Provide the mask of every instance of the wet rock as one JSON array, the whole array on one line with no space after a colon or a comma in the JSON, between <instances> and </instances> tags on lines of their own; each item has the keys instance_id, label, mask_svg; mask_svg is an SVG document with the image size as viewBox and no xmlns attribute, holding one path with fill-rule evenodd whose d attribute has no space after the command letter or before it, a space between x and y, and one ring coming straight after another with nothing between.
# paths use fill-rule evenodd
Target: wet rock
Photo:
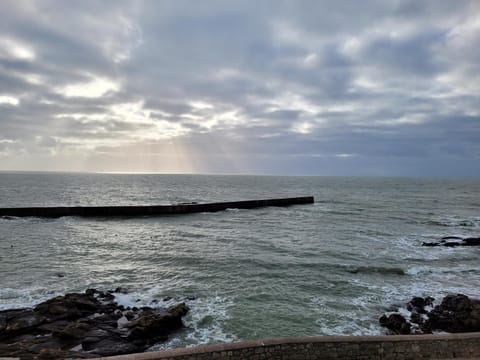
<instances>
[{"instance_id":1,"label":"wet rock","mask_svg":"<svg viewBox=\"0 0 480 360\"><path fill-rule=\"evenodd\" d=\"M467 238L463 239L464 246L480 246L480 237L478 238Z\"/></svg>"},{"instance_id":2,"label":"wet rock","mask_svg":"<svg viewBox=\"0 0 480 360\"><path fill-rule=\"evenodd\" d=\"M88 294L71 293L64 296L59 296L44 302L36 306L34 310L36 313L46 317L51 320L68 319L78 319L78 318L90 315L96 311L102 304L94 297L86 295Z\"/></svg>"},{"instance_id":3,"label":"wet rock","mask_svg":"<svg viewBox=\"0 0 480 360\"><path fill-rule=\"evenodd\" d=\"M7 322L3 332L0 334L0 338L4 336L1 335L10 336L23 333L35 328L42 324L46 321L46 317L40 314L36 313L30 309L26 309L26 310L14 313L12 317L5 317L6 321Z\"/></svg>"},{"instance_id":4,"label":"wet rock","mask_svg":"<svg viewBox=\"0 0 480 360\"><path fill-rule=\"evenodd\" d=\"M115 303L113 295L89 288L85 293L74 293L58 296L39 304L34 309L20 309L0 311L0 357L18 357L25 359L42 358L46 359L83 358L116 355L143 351L153 344L167 339L170 334L183 326L182 317L188 312L188 308L184 303L168 308L153 309L149 307L135 308L127 310Z\"/></svg>"},{"instance_id":5,"label":"wet rock","mask_svg":"<svg viewBox=\"0 0 480 360\"><path fill-rule=\"evenodd\" d=\"M407 306L407 310L421 314L425 314L427 312L425 309L426 306L432 306L433 304L434 298L430 297L423 298L421 297L414 297L408 302Z\"/></svg>"},{"instance_id":6,"label":"wet rock","mask_svg":"<svg viewBox=\"0 0 480 360\"><path fill-rule=\"evenodd\" d=\"M475 332L480 331L480 300L471 299L465 295L458 294L445 296L440 304L432 308L434 299L430 297L423 298L419 297L413 297L407 305L407 309L411 312L410 318L406 319L398 313L388 315L383 315L380 319L380 325L387 328L395 334L410 333L430 333L434 331L440 331L456 333L459 332ZM409 325L404 325L405 322ZM409 332L406 332L407 328Z\"/></svg>"},{"instance_id":7,"label":"wet rock","mask_svg":"<svg viewBox=\"0 0 480 360\"><path fill-rule=\"evenodd\" d=\"M416 324L421 325L424 323L424 319L421 314L417 313L412 313L410 318L411 322Z\"/></svg>"},{"instance_id":8,"label":"wet rock","mask_svg":"<svg viewBox=\"0 0 480 360\"><path fill-rule=\"evenodd\" d=\"M85 322L81 322L77 322L68 324L61 329L55 332L58 336L58 337L66 339L82 339L85 335L87 332L91 330L91 324L89 324Z\"/></svg>"},{"instance_id":9,"label":"wet rock","mask_svg":"<svg viewBox=\"0 0 480 360\"><path fill-rule=\"evenodd\" d=\"M440 330L448 332L473 332L480 331L480 300L473 300L466 296L461 294L456 295L449 295L445 297L440 305L436 306L428 315L428 324L435 330Z\"/></svg>"},{"instance_id":10,"label":"wet rock","mask_svg":"<svg viewBox=\"0 0 480 360\"><path fill-rule=\"evenodd\" d=\"M422 246L430 247L434 247L442 245L440 243L430 242L424 242L423 241Z\"/></svg>"},{"instance_id":11,"label":"wet rock","mask_svg":"<svg viewBox=\"0 0 480 360\"><path fill-rule=\"evenodd\" d=\"M83 349L90 352L103 356L110 356L113 354L125 354L139 352L146 350L143 346L139 346L129 342L125 340L120 340L112 338L104 337L106 338L101 338L96 341L88 341L90 342L84 341L82 344Z\"/></svg>"},{"instance_id":12,"label":"wet rock","mask_svg":"<svg viewBox=\"0 0 480 360\"><path fill-rule=\"evenodd\" d=\"M472 246L480 246L480 238L478 237L462 238L454 236L446 236L448 237L443 237L440 241L436 242L424 242L423 241L422 246L433 247L440 246L449 247ZM458 241L446 241L448 240L460 240Z\"/></svg>"},{"instance_id":13,"label":"wet rock","mask_svg":"<svg viewBox=\"0 0 480 360\"><path fill-rule=\"evenodd\" d=\"M381 326L385 327L392 331L395 334L410 334L411 324L407 322L407 321L402 315L398 314L391 314L388 316L384 315L379 319Z\"/></svg>"}]
</instances>

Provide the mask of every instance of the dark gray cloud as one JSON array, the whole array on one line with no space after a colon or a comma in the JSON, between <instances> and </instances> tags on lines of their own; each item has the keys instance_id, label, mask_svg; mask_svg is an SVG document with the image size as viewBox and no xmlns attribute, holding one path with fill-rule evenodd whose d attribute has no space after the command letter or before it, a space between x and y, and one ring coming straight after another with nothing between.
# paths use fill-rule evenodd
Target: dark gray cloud
<instances>
[{"instance_id":1,"label":"dark gray cloud","mask_svg":"<svg viewBox=\"0 0 480 360\"><path fill-rule=\"evenodd\" d=\"M89 1L75 2L47 1L1 1L0 6L0 169L31 170L141 171L369 175L480 176L480 6L478 1L292 1L210 1Z\"/></svg>"}]
</instances>

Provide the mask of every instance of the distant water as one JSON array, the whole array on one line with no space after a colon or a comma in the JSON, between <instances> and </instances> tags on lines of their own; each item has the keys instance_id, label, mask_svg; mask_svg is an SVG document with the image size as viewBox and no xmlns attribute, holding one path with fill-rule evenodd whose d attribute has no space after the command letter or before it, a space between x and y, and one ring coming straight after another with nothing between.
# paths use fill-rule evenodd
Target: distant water
<instances>
[{"instance_id":1,"label":"distant water","mask_svg":"<svg viewBox=\"0 0 480 360\"><path fill-rule=\"evenodd\" d=\"M167 343L156 347L165 348L266 337L335 334L381 334L378 319L387 305L404 302L413 296L433 295L438 298L449 293L460 293L480 297L480 248L430 248L421 246L422 241L433 241L445 236L480 236L480 180L445 180L390 178L220 176L181 175L30 174L0 173L0 207L24 206L162 204L190 201L203 202L311 195L315 196L316 204L283 208L275 207L247 210L232 209L224 212L162 217L120 218L0 219L0 309L32 305L55 295L89 288L110 289L121 286L131 289L131 293L117 298L123 304L161 306L185 300L192 310L186 319L187 328Z\"/></svg>"}]
</instances>

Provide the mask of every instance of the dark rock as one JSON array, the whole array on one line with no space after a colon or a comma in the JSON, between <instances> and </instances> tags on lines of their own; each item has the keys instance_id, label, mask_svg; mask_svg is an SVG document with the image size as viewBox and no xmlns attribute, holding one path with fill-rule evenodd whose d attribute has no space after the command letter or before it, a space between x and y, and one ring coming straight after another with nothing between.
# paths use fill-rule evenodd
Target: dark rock
<instances>
[{"instance_id":1,"label":"dark rock","mask_svg":"<svg viewBox=\"0 0 480 360\"><path fill-rule=\"evenodd\" d=\"M98 290L89 288L85 292L86 295L90 297L95 296L95 294L98 294L99 292Z\"/></svg>"},{"instance_id":2,"label":"dark rock","mask_svg":"<svg viewBox=\"0 0 480 360\"><path fill-rule=\"evenodd\" d=\"M141 352L145 350L145 346L139 346L125 340L120 340L112 338L103 338L96 342L86 342L82 343L82 347L87 351L103 356L112 356L116 355L132 353Z\"/></svg>"},{"instance_id":3,"label":"dark rock","mask_svg":"<svg viewBox=\"0 0 480 360\"><path fill-rule=\"evenodd\" d=\"M440 305L435 306L431 311L428 311L427 306L433 306L434 299L430 297L423 298L419 297L413 297L407 305L407 307L412 313L409 320L409 327L405 326L404 322L408 322L402 315L395 313L388 316L384 314L380 319L380 325L387 328L397 334L406 333L407 327L411 333L430 333L434 331L456 332L475 332L480 331L480 300L475 300L461 294L445 296Z\"/></svg>"},{"instance_id":4,"label":"dark rock","mask_svg":"<svg viewBox=\"0 0 480 360\"><path fill-rule=\"evenodd\" d=\"M379 319L380 325L389 329L395 334L410 334L411 324L407 322L403 316L399 314L391 314L387 317L388 316L384 315Z\"/></svg>"},{"instance_id":5,"label":"dark rock","mask_svg":"<svg viewBox=\"0 0 480 360\"><path fill-rule=\"evenodd\" d=\"M462 246L462 243L458 242L444 242L440 245L447 247L453 247Z\"/></svg>"},{"instance_id":6,"label":"dark rock","mask_svg":"<svg viewBox=\"0 0 480 360\"><path fill-rule=\"evenodd\" d=\"M463 239L459 237L453 236L447 236L449 237L444 237L438 242L423 242L422 245L423 246L433 247L438 246L450 247L469 246L480 246L480 238L476 237L465 238ZM447 240L461 240L459 241L445 241Z\"/></svg>"},{"instance_id":7,"label":"dark rock","mask_svg":"<svg viewBox=\"0 0 480 360\"><path fill-rule=\"evenodd\" d=\"M421 297L413 297L407 304L407 310L421 314L425 314L427 312L425 309L426 306L432 306L433 304L434 299L430 297L423 298Z\"/></svg>"},{"instance_id":8,"label":"dark rock","mask_svg":"<svg viewBox=\"0 0 480 360\"><path fill-rule=\"evenodd\" d=\"M34 308L35 312L44 316L52 320L69 319L77 319L84 316L92 315L95 311L101 307L101 305L97 299L86 294L73 293L63 296L59 296L41 303Z\"/></svg>"},{"instance_id":9,"label":"dark rock","mask_svg":"<svg viewBox=\"0 0 480 360\"><path fill-rule=\"evenodd\" d=\"M129 321L134 319L135 315L135 314L132 310L128 310L123 313L124 315Z\"/></svg>"},{"instance_id":10,"label":"dark rock","mask_svg":"<svg viewBox=\"0 0 480 360\"><path fill-rule=\"evenodd\" d=\"M46 348L44 349L40 349L39 353L38 354L38 359L41 360L62 359L68 358L69 356L69 352L58 349L50 348Z\"/></svg>"},{"instance_id":11,"label":"dark rock","mask_svg":"<svg viewBox=\"0 0 480 360\"><path fill-rule=\"evenodd\" d=\"M5 330L7 326L7 319L5 315L4 317L4 315L0 313L0 334L2 334Z\"/></svg>"},{"instance_id":12,"label":"dark rock","mask_svg":"<svg viewBox=\"0 0 480 360\"><path fill-rule=\"evenodd\" d=\"M418 324L420 325L424 323L424 319L421 314L417 313L412 313L410 319L412 323Z\"/></svg>"},{"instance_id":13,"label":"dark rock","mask_svg":"<svg viewBox=\"0 0 480 360\"><path fill-rule=\"evenodd\" d=\"M423 241L422 246L433 247L442 245L440 243L430 242L424 242Z\"/></svg>"},{"instance_id":14,"label":"dark rock","mask_svg":"<svg viewBox=\"0 0 480 360\"><path fill-rule=\"evenodd\" d=\"M196 300L196 297L194 296L187 296L186 299L187 300L191 301Z\"/></svg>"},{"instance_id":15,"label":"dark rock","mask_svg":"<svg viewBox=\"0 0 480 360\"><path fill-rule=\"evenodd\" d=\"M168 301L172 300L172 297L171 296L167 296L163 298L163 301Z\"/></svg>"},{"instance_id":16,"label":"dark rock","mask_svg":"<svg viewBox=\"0 0 480 360\"><path fill-rule=\"evenodd\" d=\"M60 320L56 321L43 324L37 328L41 331L44 332L52 332L50 333L57 332L55 333L61 332L64 328L70 324L70 322L66 320Z\"/></svg>"},{"instance_id":17,"label":"dark rock","mask_svg":"<svg viewBox=\"0 0 480 360\"><path fill-rule=\"evenodd\" d=\"M75 339L82 339L85 335L87 332L91 330L91 325L87 323L83 322L74 322L76 323L71 323L67 325L60 330L55 332L60 338Z\"/></svg>"},{"instance_id":18,"label":"dark rock","mask_svg":"<svg viewBox=\"0 0 480 360\"><path fill-rule=\"evenodd\" d=\"M46 321L46 317L36 313L30 309L26 309L15 315L10 318L7 317L7 325L4 330L0 335L0 337L4 337L1 335L10 336L26 332L37 327L42 324Z\"/></svg>"},{"instance_id":19,"label":"dark rock","mask_svg":"<svg viewBox=\"0 0 480 360\"><path fill-rule=\"evenodd\" d=\"M463 241L465 246L480 246L480 238L464 238Z\"/></svg>"},{"instance_id":20,"label":"dark rock","mask_svg":"<svg viewBox=\"0 0 480 360\"><path fill-rule=\"evenodd\" d=\"M131 309L127 311L113 301L114 296L94 289L89 289L84 293L73 293L56 297L39 304L33 309L20 309L0 311L0 357L41 358L47 359L82 358L116 355L147 350L149 346L168 338L169 334L183 326L181 318L188 312L188 308L182 303L167 309L163 308L153 309L149 307Z\"/></svg>"},{"instance_id":21,"label":"dark rock","mask_svg":"<svg viewBox=\"0 0 480 360\"><path fill-rule=\"evenodd\" d=\"M480 331L480 300L473 300L466 296L461 294L456 295L449 295L444 298L441 304L435 307L429 314L428 322L432 329L436 330L440 330L448 332L471 332Z\"/></svg>"},{"instance_id":22,"label":"dark rock","mask_svg":"<svg viewBox=\"0 0 480 360\"><path fill-rule=\"evenodd\" d=\"M175 305L168 308L169 316L176 318L179 318L187 314L189 310L188 305L187 307L185 303L182 303Z\"/></svg>"}]
</instances>

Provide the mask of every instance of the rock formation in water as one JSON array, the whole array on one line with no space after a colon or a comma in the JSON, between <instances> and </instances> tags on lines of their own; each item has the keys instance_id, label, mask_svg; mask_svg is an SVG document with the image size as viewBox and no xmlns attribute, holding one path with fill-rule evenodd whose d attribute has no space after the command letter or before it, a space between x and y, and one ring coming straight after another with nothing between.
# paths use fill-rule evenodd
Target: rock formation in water
<instances>
[{"instance_id":1,"label":"rock formation in water","mask_svg":"<svg viewBox=\"0 0 480 360\"><path fill-rule=\"evenodd\" d=\"M437 246L451 247L466 246L480 246L480 237L461 238L459 237L453 236L449 236L441 239L440 241L436 242L424 242L423 241L422 246L436 247Z\"/></svg>"},{"instance_id":2,"label":"rock formation in water","mask_svg":"<svg viewBox=\"0 0 480 360\"><path fill-rule=\"evenodd\" d=\"M37 305L33 308L0 311L0 357L18 357L22 359L36 358L41 359L88 358L142 352L155 343L166 340L171 333L183 326L182 318L190 309L183 303L167 308L126 308L116 303L112 292L103 292L89 288L85 293L71 293L53 298Z\"/></svg>"},{"instance_id":3,"label":"rock formation in water","mask_svg":"<svg viewBox=\"0 0 480 360\"><path fill-rule=\"evenodd\" d=\"M466 332L475 332L480 331L480 300L471 299L465 295L457 294L444 297L441 304L433 307L433 298L429 297L425 298L415 297L407 304L407 309L410 313L410 317L406 317L397 312L385 314L379 319L380 325L387 328L393 334L414 334L431 333L435 331L441 331L453 333Z\"/></svg>"}]
</instances>

